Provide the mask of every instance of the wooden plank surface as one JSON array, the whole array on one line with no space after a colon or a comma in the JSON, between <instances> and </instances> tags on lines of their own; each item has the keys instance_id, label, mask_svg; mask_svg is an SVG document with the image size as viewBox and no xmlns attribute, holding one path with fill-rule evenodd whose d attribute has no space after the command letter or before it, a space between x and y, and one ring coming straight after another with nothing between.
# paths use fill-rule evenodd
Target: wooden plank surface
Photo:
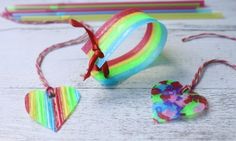
<instances>
[{"instance_id":1,"label":"wooden plank surface","mask_svg":"<svg viewBox=\"0 0 236 141\"><path fill-rule=\"evenodd\" d=\"M188 43L181 43L182 37L203 32L212 32L225 34L236 37L235 0L208 0L207 3L212 9L221 11L225 14L225 19L215 20L186 20L162 21L167 27L169 32L168 41L162 54L151 67L132 77L117 86L107 87L102 86L96 81L91 78L83 83L81 76L85 71L86 65L88 61L86 57L80 49L81 45L74 46L56 51L48 56L43 66L44 72L50 83L54 86L59 86L64 84L75 86L80 91L82 98L75 112L58 133L54 133L49 130L42 127L31 120L24 109L24 97L26 93L35 88L43 88L39 80L34 66L35 60L40 51L52 44L74 38L82 34L83 31L64 24L54 25L23 25L10 22L0 18L0 66L0 121L0 140L4 141L23 140L37 140L35 141L47 140L56 141L67 140L152 140L236 140L236 103L236 87L235 83L236 77L236 72L223 65L215 65L210 67L207 71L202 81L198 86L196 91L208 99L210 106L208 112L200 117L191 120L171 122L166 124L156 125L152 122L151 115L151 111L150 88L156 83L162 80L171 79L178 80L185 84L189 84L198 66L206 60L215 58L226 59L232 62L236 63L235 41L211 38L193 41ZM117 54L121 54L127 51L127 47L131 49L134 45L129 42L130 39L137 43L145 31L143 27L128 38L117 52ZM1 12L5 6L20 3L25 3L25 0L17 0L13 1L1 1L0 6ZM61 2L70 2L68 1L61 1L37 0L30 3ZM102 25L102 22L89 22L96 29Z\"/></svg>"}]
</instances>

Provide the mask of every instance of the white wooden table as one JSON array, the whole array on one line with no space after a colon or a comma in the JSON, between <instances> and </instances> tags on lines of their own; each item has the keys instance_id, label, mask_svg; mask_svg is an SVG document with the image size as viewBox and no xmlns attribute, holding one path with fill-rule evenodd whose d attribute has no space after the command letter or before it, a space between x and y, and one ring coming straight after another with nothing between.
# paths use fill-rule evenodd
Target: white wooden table
<instances>
[{"instance_id":1,"label":"white wooden table","mask_svg":"<svg viewBox=\"0 0 236 141\"><path fill-rule=\"evenodd\" d=\"M208 0L207 3L212 9L221 11L225 15L225 19L215 20L184 20L162 21L167 27L169 32L168 41L162 54L158 61L151 67L132 77L115 87L105 88L92 78L84 82L80 76L81 74L85 73L87 59L80 49L81 46L75 46L68 48L59 50L49 55L44 63L43 68L47 78L53 86L59 86L64 84L75 86L81 93L82 98L75 112L58 133L53 132L40 126L30 119L24 108L24 95L32 89L43 88L38 78L34 64L37 56L43 49L52 44L70 39L81 35L83 31L64 24L54 25L24 25L13 23L0 18L0 110L0 141L6 141L25 140L44 141L95 140L174 140L236 140L236 72L223 65L215 65L210 67L206 72L206 74L196 91L207 98L210 106L207 114L197 118L185 121L177 121L159 125L155 125L152 121L151 116L151 111L150 88L156 83L162 80L171 79L180 81L184 84L189 84L198 66L208 59L219 58L226 59L232 62L236 63L236 42L228 40L212 38L198 40L187 43L182 43L180 38L190 35L205 32L212 32L225 34L236 37L236 0ZM5 6L10 5L29 2L22 0L9 1L1 0L0 5L1 12ZM35 0L30 3L61 2L63 0ZM140 30L129 38L135 41L140 39L137 34L142 34L145 30ZM126 52L125 47L133 47L127 40L118 52ZM102 22L89 23L96 28L102 25ZM68 0L66 2L72 2Z\"/></svg>"}]
</instances>

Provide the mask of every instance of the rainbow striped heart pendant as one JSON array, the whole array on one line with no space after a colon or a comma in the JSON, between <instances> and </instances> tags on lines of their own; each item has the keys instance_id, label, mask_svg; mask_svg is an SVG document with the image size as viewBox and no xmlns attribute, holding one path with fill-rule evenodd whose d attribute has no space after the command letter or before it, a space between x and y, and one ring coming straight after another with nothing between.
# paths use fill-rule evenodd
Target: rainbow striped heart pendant
<instances>
[{"instance_id":1,"label":"rainbow striped heart pendant","mask_svg":"<svg viewBox=\"0 0 236 141\"><path fill-rule=\"evenodd\" d=\"M75 109L80 99L80 94L75 88L68 86L64 86L60 87L54 88L55 93L55 97L49 97L48 93L45 91L39 90L35 90L28 93L25 97L25 103L26 111L29 113L30 117L38 123L45 127L50 129L55 132L57 132L62 126L72 113Z\"/></svg>"}]
</instances>

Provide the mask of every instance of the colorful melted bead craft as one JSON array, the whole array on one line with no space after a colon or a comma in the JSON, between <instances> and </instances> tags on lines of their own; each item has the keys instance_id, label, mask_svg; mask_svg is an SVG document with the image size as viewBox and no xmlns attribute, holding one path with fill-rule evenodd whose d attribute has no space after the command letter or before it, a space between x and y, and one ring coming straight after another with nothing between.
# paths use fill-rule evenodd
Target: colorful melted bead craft
<instances>
[{"instance_id":1,"label":"colorful melted bead craft","mask_svg":"<svg viewBox=\"0 0 236 141\"><path fill-rule=\"evenodd\" d=\"M192 117L199 114L200 113L205 110L208 106L206 98L197 94L194 90L197 84L199 83L202 76L206 67L211 64L218 63L224 64L236 70L236 65L234 65L224 60L213 59L206 62L200 67L195 75L194 79L192 81L191 85L187 85L183 87L178 81L167 80L165 81L160 82L156 85L154 85L151 91L152 96L151 97L153 104L152 109L153 113L152 116L154 120L158 123L161 123L184 117Z\"/></svg>"},{"instance_id":2,"label":"colorful melted bead craft","mask_svg":"<svg viewBox=\"0 0 236 141\"><path fill-rule=\"evenodd\" d=\"M207 108L207 102L206 98L195 93L190 94L187 92L182 92L182 90L183 86L177 81L167 80L168 81L163 81L158 83L158 84L153 87L151 92L152 94L151 98L152 98L153 105L152 109L153 113L152 117L159 123L161 123L172 120L177 119L181 117L191 117L201 112Z\"/></svg>"},{"instance_id":3,"label":"colorful melted bead craft","mask_svg":"<svg viewBox=\"0 0 236 141\"><path fill-rule=\"evenodd\" d=\"M168 80L160 82L156 85L154 85L151 91L151 99L153 104L152 109L152 117L156 123L161 123L177 119L189 117L192 117L201 113L208 108L208 103L206 98L202 96L197 94L194 90L197 85L200 81L203 75L205 68L210 65L216 63L218 63L226 65L236 70L236 65L231 64L227 61L218 59L214 59L207 61L201 66L199 68L194 77L191 84L183 87L178 81ZM214 33L203 33L201 34L195 35L187 37L182 39L183 42L191 41L191 40L203 38L208 37L215 37L229 39L235 41L236 41L236 38Z\"/></svg>"}]
</instances>

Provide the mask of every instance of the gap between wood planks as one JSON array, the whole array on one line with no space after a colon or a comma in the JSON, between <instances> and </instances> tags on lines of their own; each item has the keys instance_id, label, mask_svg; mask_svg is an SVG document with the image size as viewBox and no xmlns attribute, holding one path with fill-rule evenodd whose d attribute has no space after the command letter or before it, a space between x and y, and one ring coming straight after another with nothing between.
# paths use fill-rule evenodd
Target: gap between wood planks
<instances>
[{"instance_id":1,"label":"gap between wood planks","mask_svg":"<svg viewBox=\"0 0 236 141\"><path fill-rule=\"evenodd\" d=\"M190 25L188 26L179 28L177 27L169 27L168 30L179 31L236 31L236 26L228 25L230 26L226 26L218 25L220 26L215 26L207 27L209 26L197 27L197 26L195 27ZM1 29L0 27L0 32L14 31L17 30L73 30L73 28L65 26L66 27L17 27L7 28ZM99 27L95 27L95 29L97 28Z\"/></svg>"}]
</instances>

